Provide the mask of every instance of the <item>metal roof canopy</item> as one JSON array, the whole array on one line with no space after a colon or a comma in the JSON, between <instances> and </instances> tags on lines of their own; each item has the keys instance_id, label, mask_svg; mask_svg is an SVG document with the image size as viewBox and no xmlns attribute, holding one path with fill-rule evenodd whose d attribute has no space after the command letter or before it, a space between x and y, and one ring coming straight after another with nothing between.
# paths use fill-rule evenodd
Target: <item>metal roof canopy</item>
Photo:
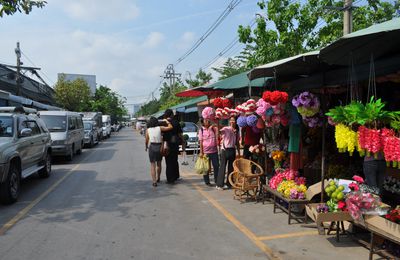
<instances>
[{"instance_id":1,"label":"metal roof canopy","mask_svg":"<svg viewBox=\"0 0 400 260\"><path fill-rule=\"evenodd\" d=\"M250 72L244 72L238 74L219 81L208 86L216 90L234 90L242 88L253 87L264 87L267 81L273 78L269 77L260 77L251 81L246 75Z\"/></svg>"},{"instance_id":2,"label":"metal roof canopy","mask_svg":"<svg viewBox=\"0 0 400 260\"><path fill-rule=\"evenodd\" d=\"M320 55L321 60L329 64L343 65L347 66L352 63L359 64L368 63L371 59L372 54L375 61L376 60L384 56L388 56L392 54L400 51L400 18L394 18L392 20L378 24L373 25L369 27L346 35L321 50Z\"/></svg>"},{"instance_id":3,"label":"metal roof canopy","mask_svg":"<svg viewBox=\"0 0 400 260\"><path fill-rule=\"evenodd\" d=\"M278 78L288 76L297 76L308 75L317 70L321 67L321 63L319 59L319 50L309 52L286 58L262 65L255 68L250 71L247 75L250 80L262 77L273 77L277 76Z\"/></svg>"},{"instance_id":4,"label":"metal roof canopy","mask_svg":"<svg viewBox=\"0 0 400 260\"><path fill-rule=\"evenodd\" d=\"M207 96L199 96L201 97L194 98L184 102L171 107L169 108L175 110L182 107L189 107L195 105L197 105L197 103L204 101L208 99Z\"/></svg>"}]
</instances>

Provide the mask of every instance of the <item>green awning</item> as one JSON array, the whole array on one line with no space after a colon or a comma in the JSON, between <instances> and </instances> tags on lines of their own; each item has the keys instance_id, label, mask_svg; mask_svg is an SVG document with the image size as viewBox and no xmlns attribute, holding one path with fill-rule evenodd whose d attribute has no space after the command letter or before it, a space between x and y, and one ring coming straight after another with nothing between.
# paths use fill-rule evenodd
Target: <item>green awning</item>
<instances>
[{"instance_id":1,"label":"green awning","mask_svg":"<svg viewBox=\"0 0 400 260\"><path fill-rule=\"evenodd\" d=\"M254 87L262 87L266 84L264 83L270 79L272 79L270 77L260 78L250 81L246 74L249 72L245 72L238 74L225 79L221 80L210 85L207 87L217 90L232 90L249 87L249 86Z\"/></svg>"},{"instance_id":2,"label":"green awning","mask_svg":"<svg viewBox=\"0 0 400 260\"><path fill-rule=\"evenodd\" d=\"M346 35L321 50L320 55L321 60L330 64L342 65L361 64L368 63L371 59L372 56L375 61L378 59L392 56L400 52L400 18L394 18L394 19L378 24L373 25L369 27Z\"/></svg>"},{"instance_id":3,"label":"green awning","mask_svg":"<svg viewBox=\"0 0 400 260\"><path fill-rule=\"evenodd\" d=\"M263 77L274 77L276 73L277 78L284 76L294 76L307 75L318 68L320 66L320 62L318 58L319 50L313 51L282 59L259 66L253 69L247 74L250 79L255 79Z\"/></svg>"},{"instance_id":4,"label":"green awning","mask_svg":"<svg viewBox=\"0 0 400 260\"><path fill-rule=\"evenodd\" d=\"M170 109L175 110L179 108L185 107L183 108L194 106L198 104L196 103L202 102L206 100L207 100L207 96L199 96L201 97L194 98L184 102L171 107L170 108Z\"/></svg>"}]
</instances>

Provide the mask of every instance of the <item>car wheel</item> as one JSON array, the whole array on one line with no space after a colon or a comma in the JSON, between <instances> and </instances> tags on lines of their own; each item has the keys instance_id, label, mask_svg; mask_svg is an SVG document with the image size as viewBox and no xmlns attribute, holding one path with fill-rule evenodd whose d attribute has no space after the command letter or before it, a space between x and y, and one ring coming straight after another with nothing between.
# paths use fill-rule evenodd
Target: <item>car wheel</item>
<instances>
[{"instance_id":1,"label":"car wheel","mask_svg":"<svg viewBox=\"0 0 400 260\"><path fill-rule=\"evenodd\" d=\"M0 184L0 200L2 204L10 204L16 202L19 195L20 189L20 173L18 168L16 164L12 163L9 170L7 178L6 178L5 182Z\"/></svg>"},{"instance_id":2,"label":"car wheel","mask_svg":"<svg viewBox=\"0 0 400 260\"><path fill-rule=\"evenodd\" d=\"M74 152L73 149L74 149L73 146L74 145L72 145L69 150L69 153L66 155L65 159L68 161L72 161Z\"/></svg>"},{"instance_id":3,"label":"car wheel","mask_svg":"<svg viewBox=\"0 0 400 260\"><path fill-rule=\"evenodd\" d=\"M48 152L45 159L44 160L44 168L40 170L39 171L38 173L41 178L48 178L50 176L52 164L51 159L51 154Z\"/></svg>"},{"instance_id":4,"label":"car wheel","mask_svg":"<svg viewBox=\"0 0 400 260\"><path fill-rule=\"evenodd\" d=\"M77 155L80 155L82 152L82 148L84 144L83 145L83 141L82 140L80 147L76 152Z\"/></svg>"}]
</instances>

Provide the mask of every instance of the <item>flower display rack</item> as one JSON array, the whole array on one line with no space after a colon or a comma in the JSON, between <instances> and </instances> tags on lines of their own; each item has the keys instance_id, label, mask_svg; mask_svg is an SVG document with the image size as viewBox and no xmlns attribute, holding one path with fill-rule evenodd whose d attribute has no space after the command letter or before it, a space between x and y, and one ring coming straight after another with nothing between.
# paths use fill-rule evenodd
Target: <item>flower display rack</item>
<instances>
[{"instance_id":1,"label":"flower display rack","mask_svg":"<svg viewBox=\"0 0 400 260\"><path fill-rule=\"evenodd\" d=\"M266 190L271 196L273 204L273 213L276 213L276 209L280 208L279 209L288 214L288 224L290 225L292 219L297 220L303 220L304 223L307 223L307 214L305 210L304 215L304 216L296 216L292 210L292 206L295 205L305 205L309 203L309 200L305 199L292 199L286 198L280 193L275 190L271 189L270 187L266 186ZM283 201L288 204L288 208L285 207L279 203L280 200Z\"/></svg>"}]
</instances>

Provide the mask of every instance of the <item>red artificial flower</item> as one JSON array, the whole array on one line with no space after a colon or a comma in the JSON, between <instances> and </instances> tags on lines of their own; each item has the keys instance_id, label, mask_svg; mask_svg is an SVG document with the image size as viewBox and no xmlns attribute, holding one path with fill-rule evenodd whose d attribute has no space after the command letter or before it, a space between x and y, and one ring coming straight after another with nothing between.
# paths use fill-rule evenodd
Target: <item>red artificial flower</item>
<instances>
[{"instance_id":1,"label":"red artificial flower","mask_svg":"<svg viewBox=\"0 0 400 260\"><path fill-rule=\"evenodd\" d=\"M339 201L338 204L338 208L342 210L343 212L345 210L346 204L344 201Z\"/></svg>"},{"instance_id":2,"label":"red artificial flower","mask_svg":"<svg viewBox=\"0 0 400 260\"><path fill-rule=\"evenodd\" d=\"M264 91L262 97L263 98L265 102L269 102L270 101L270 97L272 93L271 91Z\"/></svg>"},{"instance_id":3,"label":"red artificial flower","mask_svg":"<svg viewBox=\"0 0 400 260\"><path fill-rule=\"evenodd\" d=\"M286 103L288 100L289 96L287 92L281 92L281 103Z\"/></svg>"},{"instance_id":4,"label":"red artificial flower","mask_svg":"<svg viewBox=\"0 0 400 260\"><path fill-rule=\"evenodd\" d=\"M214 99L213 104L214 102L214 107L217 108L223 108L223 99L219 97L219 98Z\"/></svg>"},{"instance_id":5,"label":"red artificial flower","mask_svg":"<svg viewBox=\"0 0 400 260\"><path fill-rule=\"evenodd\" d=\"M223 107L226 108L226 107L231 108L233 105L230 99L225 99L221 102L223 103Z\"/></svg>"},{"instance_id":6,"label":"red artificial flower","mask_svg":"<svg viewBox=\"0 0 400 260\"><path fill-rule=\"evenodd\" d=\"M358 191L359 189L359 188L358 184L357 184L353 182L354 183L350 183L349 185L349 188L353 191Z\"/></svg>"},{"instance_id":7,"label":"red artificial flower","mask_svg":"<svg viewBox=\"0 0 400 260\"><path fill-rule=\"evenodd\" d=\"M361 177L357 175L355 175L352 177L354 181L355 180L357 183L361 184L364 183L364 179Z\"/></svg>"}]
</instances>

